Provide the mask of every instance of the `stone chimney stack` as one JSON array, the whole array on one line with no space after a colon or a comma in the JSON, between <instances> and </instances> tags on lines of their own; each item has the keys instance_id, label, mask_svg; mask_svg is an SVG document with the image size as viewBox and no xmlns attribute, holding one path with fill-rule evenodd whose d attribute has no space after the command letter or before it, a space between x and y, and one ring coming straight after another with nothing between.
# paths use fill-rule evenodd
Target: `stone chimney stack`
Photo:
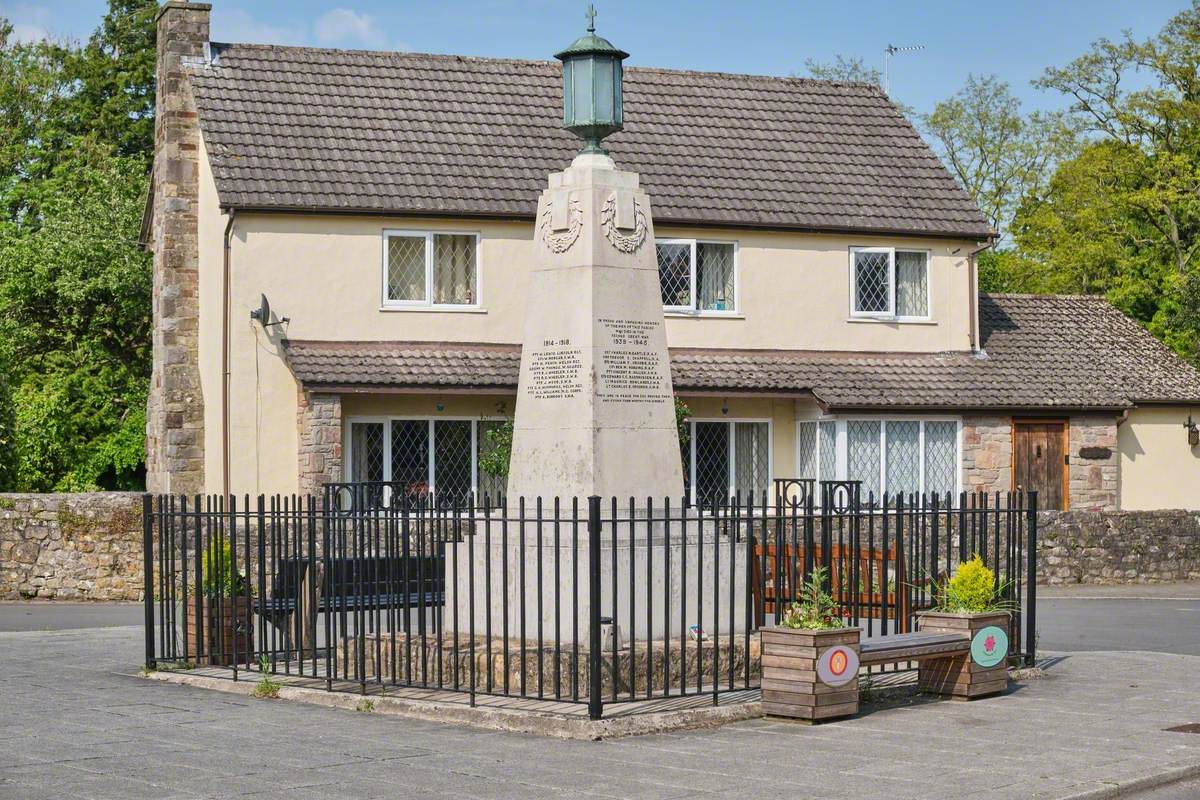
<instances>
[{"instance_id":1,"label":"stone chimney stack","mask_svg":"<svg viewBox=\"0 0 1200 800\"><path fill-rule=\"evenodd\" d=\"M209 35L211 4L169 0L162 5L157 17L157 83L152 211L153 275L153 371L147 407L147 491L191 494L204 492L204 404L199 373L198 238L198 178L199 132L197 115L186 73L186 65L200 63L205 58Z\"/></svg>"}]
</instances>

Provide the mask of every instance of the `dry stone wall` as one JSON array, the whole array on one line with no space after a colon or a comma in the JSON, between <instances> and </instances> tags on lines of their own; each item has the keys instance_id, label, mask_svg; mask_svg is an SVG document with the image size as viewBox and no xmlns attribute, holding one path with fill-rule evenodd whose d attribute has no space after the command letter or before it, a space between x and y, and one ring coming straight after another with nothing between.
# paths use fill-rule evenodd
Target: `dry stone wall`
<instances>
[{"instance_id":1,"label":"dry stone wall","mask_svg":"<svg viewBox=\"0 0 1200 800\"><path fill-rule=\"evenodd\" d=\"M1181 510L1097 513L1085 511L1039 512L1039 574L1041 582L1052 584L1109 584L1152 583L1200 579L1200 514Z\"/></svg>"},{"instance_id":2,"label":"dry stone wall","mask_svg":"<svg viewBox=\"0 0 1200 800\"><path fill-rule=\"evenodd\" d=\"M142 534L141 495L130 493L96 493L88 494L0 494L0 600L34 599L132 601L142 599Z\"/></svg>"}]
</instances>

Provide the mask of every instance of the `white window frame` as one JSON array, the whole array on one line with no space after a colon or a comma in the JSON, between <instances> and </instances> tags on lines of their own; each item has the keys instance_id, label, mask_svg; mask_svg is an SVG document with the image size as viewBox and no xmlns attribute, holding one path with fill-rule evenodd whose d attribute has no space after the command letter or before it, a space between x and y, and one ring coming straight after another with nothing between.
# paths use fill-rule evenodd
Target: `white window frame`
<instances>
[{"instance_id":1,"label":"white window frame","mask_svg":"<svg viewBox=\"0 0 1200 800\"><path fill-rule=\"evenodd\" d=\"M436 496L437 488L435 482L435 423L439 421L471 421L471 493L478 495L479 479L478 450L480 423L492 420L492 417L467 416L393 415L355 415L347 418L344 423L343 440L345 444L343 462L346 466L348 482L358 482L359 478L348 473L354 462L352 426L357 423L384 423L383 476L384 483L391 481L392 461L391 457L392 439L392 423L398 421L425 421L428 425L429 452L427 458L427 483L431 494Z\"/></svg>"},{"instance_id":2,"label":"white window frame","mask_svg":"<svg viewBox=\"0 0 1200 800\"><path fill-rule=\"evenodd\" d=\"M471 311L482 309L481 287L481 236L479 231L458 230L384 229L382 233L381 308L393 310ZM437 235L458 236L472 236L475 241L474 287L472 291L474 302L469 304L433 303L434 240ZM389 255L390 239L395 237L410 238L425 238L425 297L421 300L398 300L389 298L388 289Z\"/></svg>"},{"instance_id":3,"label":"white window frame","mask_svg":"<svg viewBox=\"0 0 1200 800\"><path fill-rule=\"evenodd\" d=\"M927 322L933 318L931 265L932 251L926 248L909 247L857 246L850 246L849 251L849 277L850 315L851 319L870 320L883 320L899 322ZM889 307L887 311L871 312L858 310L856 253L884 253L888 254L889 298ZM922 253L925 257L926 283L926 313L922 315L901 315L897 313L897 281L896 252L909 253Z\"/></svg>"},{"instance_id":4,"label":"white window frame","mask_svg":"<svg viewBox=\"0 0 1200 800\"><path fill-rule=\"evenodd\" d=\"M914 421L919 423L918 434L919 462L919 494L926 494L925 455L925 425L930 422L954 422L956 426L955 435L955 458L956 462L954 495L961 493L963 484L963 426L961 417L952 415L881 415L858 414L854 415L826 415L818 417L796 419L798 424L809 423L834 422L836 427L835 446L835 476L825 476L821 474L821 439L818 427L814 444L815 466L815 479L819 482L825 480L848 480L848 443L847 422L852 421L867 421L880 423L880 470L879 483L882 493L891 494L887 484L887 422ZM801 463L800 440L798 429L795 436L795 464Z\"/></svg>"},{"instance_id":5,"label":"white window frame","mask_svg":"<svg viewBox=\"0 0 1200 800\"><path fill-rule=\"evenodd\" d=\"M733 497L736 491L736 461L734 427L734 423L765 423L767 427L768 464L767 468L768 490L771 482L775 478L774 463L773 419L769 418L753 417L689 417L689 464L685 465L688 470L688 499L692 504L696 504L696 442L695 423L727 423L729 428L727 439L727 497Z\"/></svg>"},{"instance_id":6,"label":"white window frame","mask_svg":"<svg viewBox=\"0 0 1200 800\"><path fill-rule=\"evenodd\" d=\"M657 246L661 244L666 245L686 245L690 247L690 265L689 278L691 305L663 305L664 312L671 315L690 316L735 316L739 314L741 290L740 285L740 270L739 266L740 246L737 240L682 238L656 238L655 243L655 255L657 263ZM710 309L700 309L697 286L698 248L699 244L729 245L733 246L733 278L734 294L732 307L720 310Z\"/></svg>"}]
</instances>

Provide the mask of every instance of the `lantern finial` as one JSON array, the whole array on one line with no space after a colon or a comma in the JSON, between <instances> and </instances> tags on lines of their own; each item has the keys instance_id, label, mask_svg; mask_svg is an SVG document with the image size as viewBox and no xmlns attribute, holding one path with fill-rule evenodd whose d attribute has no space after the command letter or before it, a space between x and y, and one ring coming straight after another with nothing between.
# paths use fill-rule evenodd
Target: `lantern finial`
<instances>
[{"instance_id":1,"label":"lantern finial","mask_svg":"<svg viewBox=\"0 0 1200 800\"><path fill-rule=\"evenodd\" d=\"M595 9L590 3L586 15L588 22L588 32L555 56L563 63L564 97L564 117L563 126L584 140L583 152L606 153L600 144L605 137L623 129L622 91L623 59L629 55L595 33Z\"/></svg>"}]
</instances>

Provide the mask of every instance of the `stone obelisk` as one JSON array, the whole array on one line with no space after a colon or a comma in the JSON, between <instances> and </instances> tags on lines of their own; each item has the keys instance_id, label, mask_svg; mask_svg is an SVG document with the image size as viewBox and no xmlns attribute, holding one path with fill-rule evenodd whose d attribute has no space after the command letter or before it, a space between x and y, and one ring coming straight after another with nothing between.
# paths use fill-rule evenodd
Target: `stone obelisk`
<instances>
[{"instance_id":1,"label":"stone obelisk","mask_svg":"<svg viewBox=\"0 0 1200 800\"><path fill-rule=\"evenodd\" d=\"M590 31L559 56L564 62L565 126L585 139L587 145L567 169L550 175L537 210L508 486L509 499L600 496L636 499L641 506L647 497L680 499L684 490L650 201L635 173L619 170L600 144L601 137L621 128L621 59L627 55Z\"/></svg>"}]
</instances>

